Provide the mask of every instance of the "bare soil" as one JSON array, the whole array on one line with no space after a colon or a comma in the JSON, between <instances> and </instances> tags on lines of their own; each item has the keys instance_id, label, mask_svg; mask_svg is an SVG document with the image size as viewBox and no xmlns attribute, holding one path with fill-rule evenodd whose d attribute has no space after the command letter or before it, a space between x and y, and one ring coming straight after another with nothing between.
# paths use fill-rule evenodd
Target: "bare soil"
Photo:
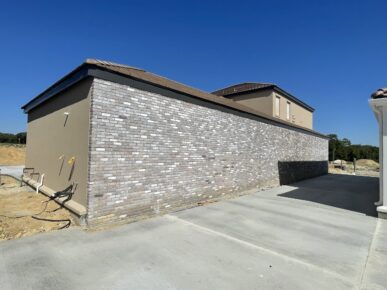
<instances>
[{"instance_id":1,"label":"bare soil","mask_svg":"<svg viewBox=\"0 0 387 290\"><path fill-rule=\"evenodd\" d=\"M361 167L367 168L369 169L378 170L379 168L379 163L372 160L366 159L360 159L356 161L356 166L360 168Z\"/></svg>"},{"instance_id":2,"label":"bare soil","mask_svg":"<svg viewBox=\"0 0 387 290\"><path fill-rule=\"evenodd\" d=\"M1 175L0 178L0 186L5 186L2 188L0 187L0 190L5 188L6 187L14 187L16 182L17 182L14 178L7 176Z\"/></svg>"},{"instance_id":3,"label":"bare soil","mask_svg":"<svg viewBox=\"0 0 387 290\"><path fill-rule=\"evenodd\" d=\"M26 150L25 145L17 144L0 144L0 165L23 165L25 164L25 160Z\"/></svg>"},{"instance_id":4,"label":"bare soil","mask_svg":"<svg viewBox=\"0 0 387 290\"><path fill-rule=\"evenodd\" d=\"M10 177L2 176L0 188L0 241L13 239L33 235L39 233L62 229L73 225L70 212L45 196L41 194L37 194L27 186L20 187L20 183L16 180Z\"/></svg>"},{"instance_id":5,"label":"bare soil","mask_svg":"<svg viewBox=\"0 0 387 290\"><path fill-rule=\"evenodd\" d=\"M339 168L333 164L329 164L329 173L338 174L348 174L355 175L353 174L364 176L369 176L378 177L379 175L379 163L376 162L372 160L364 159L360 159L356 161L356 171L354 170L354 166L353 162L346 161L343 169Z\"/></svg>"}]
</instances>

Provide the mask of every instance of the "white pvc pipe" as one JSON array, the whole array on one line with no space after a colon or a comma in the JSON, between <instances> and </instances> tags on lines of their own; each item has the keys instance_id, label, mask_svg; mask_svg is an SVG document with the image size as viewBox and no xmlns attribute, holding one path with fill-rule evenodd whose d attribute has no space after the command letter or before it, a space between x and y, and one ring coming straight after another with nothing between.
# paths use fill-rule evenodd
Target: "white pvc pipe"
<instances>
[{"instance_id":1,"label":"white pvc pipe","mask_svg":"<svg viewBox=\"0 0 387 290\"><path fill-rule=\"evenodd\" d=\"M43 185L43 182L45 174L42 174L40 177L40 181L38 185L36 187L36 193L40 193L39 192L40 187Z\"/></svg>"}]
</instances>

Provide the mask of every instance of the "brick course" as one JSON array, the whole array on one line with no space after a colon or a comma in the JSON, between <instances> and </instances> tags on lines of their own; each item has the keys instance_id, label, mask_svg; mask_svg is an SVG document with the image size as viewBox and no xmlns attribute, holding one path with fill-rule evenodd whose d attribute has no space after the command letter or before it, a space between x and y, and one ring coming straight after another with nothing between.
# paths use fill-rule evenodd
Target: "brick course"
<instances>
[{"instance_id":1,"label":"brick course","mask_svg":"<svg viewBox=\"0 0 387 290\"><path fill-rule=\"evenodd\" d=\"M205 201L233 195L248 189L280 185L279 161L283 163L297 161L297 176L298 180L305 170L305 177L315 176L327 173L328 140L314 135L275 125L207 106L203 106L99 79L94 79L92 95L88 195L88 222L91 226L138 219L193 206ZM306 162L307 166L303 166L299 161Z\"/></svg>"}]
</instances>

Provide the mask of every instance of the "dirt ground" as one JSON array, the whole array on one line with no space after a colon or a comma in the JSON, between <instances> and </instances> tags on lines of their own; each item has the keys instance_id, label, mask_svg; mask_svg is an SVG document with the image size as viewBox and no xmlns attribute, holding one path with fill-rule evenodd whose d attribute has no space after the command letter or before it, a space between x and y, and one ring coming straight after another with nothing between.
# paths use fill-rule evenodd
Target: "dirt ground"
<instances>
[{"instance_id":1,"label":"dirt ground","mask_svg":"<svg viewBox=\"0 0 387 290\"><path fill-rule=\"evenodd\" d=\"M37 194L27 186L20 187L20 183L16 180L10 177L5 176L1 176L0 195L0 241L18 238L44 232L66 228L73 225L69 212L53 201L48 201L48 197L41 194Z\"/></svg>"},{"instance_id":2,"label":"dirt ground","mask_svg":"<svg viewBox=\"0 0 387 290\"><path fill-rule=\"evenodd\" d=\"M378 177L379 175L379 164L376 162L372 160L364 159L360 159L356 161L356 175ZM329 166L329 173L338 174L351 174L351 175L355 174L354 166L353 162L349 162L347 161L342 165L344 165L344 169L339 168L334 166L334 164L330 163Z\"/></svg>"},{"instance_id":3,"label":"dirt ground","mask_svg":"<svg viewBox=\"0 0 387 290\"><path fill-rule=\"evenodd\" d=\"M0 165L24 165L25 163L25 145L15 144L0 144Z\"/></svg>"}]
</instances>

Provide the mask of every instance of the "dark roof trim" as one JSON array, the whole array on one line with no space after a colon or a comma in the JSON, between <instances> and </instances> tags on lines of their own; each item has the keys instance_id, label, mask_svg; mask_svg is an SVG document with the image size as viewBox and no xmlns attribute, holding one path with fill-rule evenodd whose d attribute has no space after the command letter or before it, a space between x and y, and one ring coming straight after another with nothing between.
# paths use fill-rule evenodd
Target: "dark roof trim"
<instances>
[{"instance_id":1,"label":"dark roof trim","mask_svg":"<svg viewBox=\"0 0 387 290\"><path fill-rule=\"evenodd\" d=\"M66 89L87 77L94 77L134 87L139 89L157 93L163 95L195 103L201 105L209 104L214 108L221 108L228 112L236 112L240 113L245 117L253 118L274 125L298 131L326 139L330 139L327 136L312 130L277 119L226 99L209 94L208 98L184 92L138 78L104 67L88 63L84 63L73 71L22 107L26 113Z\"/></svg>"},{"instance_id":2,"label":"dark roof trim","mask_svg":"<svg viewBox=\"0 0 387 290\"><path fill-rule=\"evenodd\" d=\"M294 102L303 107L311 112L314 112L315 110L314 108L308 105L304 102L274 84L268 84L267 86L263 86L258 88L256 88L249 90L232 93L227 94L222 96L229 98L233 98L242 95L249 94L256 91L261 91L268 90L272 89L278 93L282 94Z\"/></svg>"},{"instance_id":3,"label":"dark roof trim","mask_svg":"<svg viewBox=\"0 0 387 290\"><path fill-rule=\"evenodd\" d=\"M267 83L246 82L240 83L223 88L213 92L211 93L220 96L227 96L235 94L243 93L244 92L253 91L257 89L269 88L274 86L274 84L268 83Z\"/></svg>"},{"instance_id":4,"label":"dark roof trim","mask_svg":"<svg viewBox=\"0 0 387 290\"><path fill-rule=\"evenodd\" d=\"M55 83L47 89L27 103L21 107L24 111L24 113L27 113L34 108L38 106L49 99L53 97L57 94L65 90L73 85L78 82L89 76L87 65L83 64Z\"/></svg>"},{"instance_id":5,"label":"dark roof trim","mask_svg":"<svg viewBox=\"0 0 387 290\"><path fill-rule=\"evenodd\" d=\"M291 100L303 107L311 112L314 112L315 110L314 108L308 105L296 97L285 91L279 87L275 85L274 86L274 90L280 93L281 93L287 97Z\"/></svg>"}]
</instances>

